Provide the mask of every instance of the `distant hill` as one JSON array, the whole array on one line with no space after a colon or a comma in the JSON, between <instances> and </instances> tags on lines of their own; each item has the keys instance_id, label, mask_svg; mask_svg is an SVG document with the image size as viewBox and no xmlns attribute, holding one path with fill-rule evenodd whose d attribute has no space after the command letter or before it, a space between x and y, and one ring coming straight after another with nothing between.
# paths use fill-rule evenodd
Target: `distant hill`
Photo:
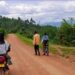
<instances>
[{"instance_id":1,"label":"distant hill","mask_svg":"<svg viewBox=\"0 0 75 75\"><path fill-rule=\"evenodd\" d=\"M61 25L61 22L46 22L42 24L45 25L57 26L57 27Z\"/></svg>"},{"instance_id":2,"label":"distant hill","mask_svg":"<svg viewBox=\"0 0 75 75\"><path fill-rule=\"evenodd\" d=\"M60 22L46 22L42 24L45 25L57 26L57 27L61 25L62 21L58 21ZM75 20L70 21L72 20L65 20L70 24L75 24Z\"/></svg>"}]
</instances>

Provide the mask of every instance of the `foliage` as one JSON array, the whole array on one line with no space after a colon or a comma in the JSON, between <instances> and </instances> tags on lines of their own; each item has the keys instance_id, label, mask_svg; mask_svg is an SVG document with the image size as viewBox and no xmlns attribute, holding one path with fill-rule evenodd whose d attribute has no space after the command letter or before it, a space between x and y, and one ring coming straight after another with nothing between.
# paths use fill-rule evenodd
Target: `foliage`
<instances>
[{"instance_id":1,"label":"foliage","mask_svg":"<svg viewBox=\"0 0 75 75\"><path fill-rule=\"evenodd\" d=\"M4 29L7 33L17 33L17 32L27 37L27 38L31 38L32 40L34 31L38 31L40 34L42 38L42 35L46 32L47 32L50 38L50 41L53 40L56 35L57 29L56 27L47 25L48 26L44 26L37 24L36 23L32 18L30 20L26 19L28 20L22 20L19 16L18 19L16 19L12 18L12 19L0 16L0 28Z\"/></svg>"},{"instance_id":2,"label":"foliage","mask_svg":"<svg viewBox=\"0 0 75 75\"><path fill-rule=\"evenodd\" d=\"M0 32L4 33L4 35L6 35L6 31L4 29L0 28Z\"/></svg>"},{"instance_id":3,"label":"foliage","mask_svg":"<svg viewBox=\"0 0 75 75\"><path fill-rule=\"evenodd\" d=\"M4 17L0 16L0 29L2 29L7 33L18 33L28 38L32 39L33 37L33 35L34 31L38 31L42 39L43 34L46 32L48 34L50 43L59 44L70 46L75 46L75 24L73 23L74 19L72 18L71 17L69 21L68 21L64 19L62 20L61 25L60 27L53 26L49 25L43 25L45 26L36 23L33 19L32 17L29 21L28 19L24 20L22 20L19 16L18 19Z\"/></svg>"},{"instance_id":4,"label":"foliage","mask_svg":"<svg viewBox=\"0 0 75 75\"><path fill-rule=\"evenodd\" d=\"M75 46L75 26L74 28L75 25L73 24L68 23L64 18L62 22L62 23L58 30L58 33L60 44L63 44L69 46Z\"/></svg>"}]
</instances>

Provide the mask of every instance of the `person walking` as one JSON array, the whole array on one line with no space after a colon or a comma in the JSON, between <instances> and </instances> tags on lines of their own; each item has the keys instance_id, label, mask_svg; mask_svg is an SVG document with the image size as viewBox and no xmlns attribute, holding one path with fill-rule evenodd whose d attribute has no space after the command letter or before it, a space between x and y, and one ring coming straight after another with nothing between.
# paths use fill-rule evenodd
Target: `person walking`
<instances>
[{"instance_id":1,"label":"person walking","mask_svg":"<svg viewBox=\"0 0 75 75\"><path fill-rule=\"evenodd\" d=\"M40 55L39 46L40 40L40 36L37 31L35 31L33 37L33 42L35 53L35 55Z\"/></svg>"},{"instance_id":2,"label":"person walking","mask_svg":"<svg viewBox=\"0 0 75 75\"><path fill-rule=\"evenodd\" d=\"M49 38L47 34L48 33L44 33L43 37L42 38L43 50L43 55L47 55L45 54L49 55L49 50L48 46Z\"/></svg>"}]
</instances>

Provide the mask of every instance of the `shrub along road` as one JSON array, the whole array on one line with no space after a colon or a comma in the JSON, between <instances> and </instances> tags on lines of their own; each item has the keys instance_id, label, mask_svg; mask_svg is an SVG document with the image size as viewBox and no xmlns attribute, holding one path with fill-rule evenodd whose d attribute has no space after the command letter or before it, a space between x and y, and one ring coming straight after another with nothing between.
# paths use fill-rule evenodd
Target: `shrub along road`
<instances>
[{"instance_id":1,"label":"shrub along road","mask_svg":"<svg viewBox=\"0 0 75 75\"><path fill-rule=\"evenodd\" d=\"M41 56L36 56L34 55L34 51L33 47L29 46L24 43L14 34L9 34L8 37L7 41L8 39L8 41L11 45L11 50L10 55L12 58L13 65L11 66L10 67L10 73L9 71L10 75L75 75L75 67L71 66L69 62L65 61L66 60L59 58L61 57L56 57L52 55L48 56L43 56L41 53Z\"/></svg>"}]
</instances>

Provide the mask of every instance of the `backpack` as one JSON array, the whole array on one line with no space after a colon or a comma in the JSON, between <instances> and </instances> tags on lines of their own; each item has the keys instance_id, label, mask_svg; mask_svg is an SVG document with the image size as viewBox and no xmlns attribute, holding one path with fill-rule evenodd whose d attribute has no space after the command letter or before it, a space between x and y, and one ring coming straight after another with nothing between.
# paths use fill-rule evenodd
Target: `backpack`
<instances>
[{"instance_id":1,"label":"backpack","mask_svg":"<svg viewBox=\"0 0 75 75\"><path fill-rule=\"evenodd\" d=\"M44 45L48 45L48 40L45 40L43 41Z\"/></svg>"}]
</instances>

